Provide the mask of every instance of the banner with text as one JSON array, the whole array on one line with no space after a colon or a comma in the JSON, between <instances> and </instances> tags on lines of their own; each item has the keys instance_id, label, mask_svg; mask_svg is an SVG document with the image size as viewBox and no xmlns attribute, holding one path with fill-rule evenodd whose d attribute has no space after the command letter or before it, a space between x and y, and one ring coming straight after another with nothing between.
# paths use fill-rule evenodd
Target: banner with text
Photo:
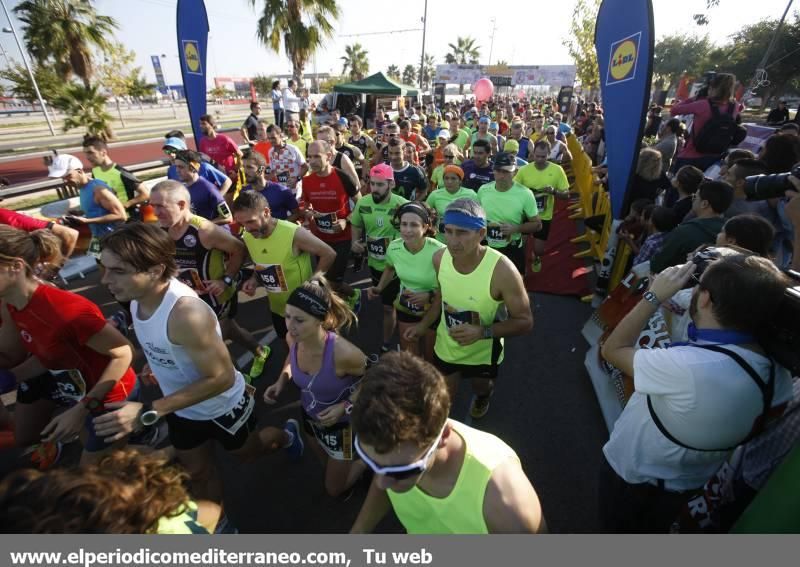
<instances>
[{"instance_id":1,"label":"banner with text","mask_svg":"<svg viewBox=\"0 0 800 567\"><path fill-rule=\"evenodd\" d=\"M497 86L508 86L513 85L528 86L532 85L569 86L573 85L576 75L576 68L572 65L511 66L499 65L492 65L488 66L475 64L465 65L448 64L436 66L435 82L450 84L472 84L482 77L490 77Z\"/></svg>"},{"instance_id":2,"label":"banner with text","mask_svg":"<svg viewBox=\"0 0 800 567\"><path fill-rule=\"evenodd\" d=\"M595 39L605 120L605 140L608 151L608 180L614 218L619 218L626 206L626 197L638 156L643 130L651 83L654 36L653 12L651 0L603 0L596 19Z\"/></svg>"},{"instance_id":3,"label":"banner with text","mask_svg":"<svg viewBox=\"0 0 800 567\"><path fill-rule=\"evenodd\" d=\"M202 134L199 129L199 117L206 113L207 104L206 89L206 77L207 41L209 29L206 10L203 0L178 0L177 9L177 34L178 50L185 94L196 147L200 148L199 143Z\"/></svg>"}]
</instances>

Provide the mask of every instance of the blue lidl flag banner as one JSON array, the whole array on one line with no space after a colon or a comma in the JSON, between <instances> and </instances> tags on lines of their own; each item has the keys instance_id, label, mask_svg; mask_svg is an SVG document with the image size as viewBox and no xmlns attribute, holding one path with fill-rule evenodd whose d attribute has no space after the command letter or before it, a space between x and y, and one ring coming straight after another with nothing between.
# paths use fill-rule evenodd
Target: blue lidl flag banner
<instances>
[{"instance_id":1,"label":"blue lidl flag banner","mask_svg":"<svg viewBox=\"0 0 800 567\"><path fill-rule=\"evenodd\" d=\"M203 0L178 0L177 9L177 34L178 50L185 95L189 112L196 147L199 147L199 142L202 135L199 129L199 117L206 113L207 104L206 81L207 37L209 29L206 10Z\"/></svg>"},{"instance_id":2,"label":"blue lidl flag banner","mask_svg":"<svg viewBox=\"0 0 800 567\"><path fill-rule=\"evenodd\" d=\"M605 122L605 138L608 160L608 183L614 217L618 219L627 207L627 195L635 168L644 127L651 82L654 38L652 0L604 0L599 8L595 31L595 45L597 53Z\"/></svg>"}]
</instances>

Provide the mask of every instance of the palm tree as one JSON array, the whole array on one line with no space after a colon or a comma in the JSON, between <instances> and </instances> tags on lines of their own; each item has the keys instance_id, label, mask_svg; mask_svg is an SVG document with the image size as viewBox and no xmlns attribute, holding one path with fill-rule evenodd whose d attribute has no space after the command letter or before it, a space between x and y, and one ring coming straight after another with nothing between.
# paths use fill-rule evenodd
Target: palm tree
<instances>
[{"instance_id":1,"label":"palm tree","mask_svg":"<svg viewBox=\"0 0 800 567\"><path fill-rule=\"evenodd\" d=\"M257 23L257 36L267 48L277 53L280 51L282 41L285 52L292 64L293 76L301 86L303 82L303 73L306 65L316 50L322 46L325 39L332 37L334 29L332 24L339 16L339 8L335 0L264 0L263 12ZM254 7L258 0L249 0Z\"/></svg>"},{"instance_id":2,"label":"palm tree","mask_svg":"<svg viewBox=\"0 0 800 567\"><path fill-rule=\"evenodd\" d=\"M455 45L451 43L449 45L451 51L445 55L445 62L449 64L457 64L461 65L468 64L478 64L480 55L479 47L475 45L475 39L468 36L463 38L459 36ZM459 94L463 94L463 83L459 87Z\"/></svg>"},{"instance_id":3,"label":"palm tree","mask_svg":"<svg viewBox=\"0 0 800 567\"><path fill-rule=\"evenodd\" d=\"M111 126L111 116L106 109L106 97L100 93L97 86L86 87L79 84L72 83L65 86L64 91L51 101L51 105L66 114L63 128L65 132L75 128L83 127L88 135L100 137L107 140L115 138Z\"/></svg>"},{"instance_id":4,"label":"palm tree","mask_svg":"<svg viewBox=\"0 0 800 567\"><path fill-rule=\"evenodd\" d=\"M432 83L435 72L435 61L433 55L425 55L424 62L422 68L422 84L424 88L430 88Z\"/></svg>"},{"instance_id":5,"label":"palm tree","mask_svg":"<svg viewBox=\"0 0 800 567\"><path fill-rule=\"evenodd\" d=\"M81 79L85 87L89 87L94 71L92 60L92 48L98 48L102 51L108 50L113 42L113 31L119 27L117 21L108 16L98 15L92 3L87 0L24 0L13 9L20 21L25 24L23 35L26 46L34 60L41 66L51 65L63 80L68 81L74 75Z\"/></svg>"},{"instance_id":6,"label":"palm tree","mask_svg":"<svg viewBox=\"0 0 800 567\"><path fill-rule=\"evenodd\" d=\"M366 74L369 70L368 52L364 50L360 43L356 43L345 47L345 56L340 57L343 61L342 75L348 74L349 69L349 76L351 81L355 81L363 79Z\"/></svg>"},{"instance_id":7,"label":"palm tree","mask_svg":"<svg viewBox=\"0 0 800 567\"><path fill-rule=\"evenodd\" d=\"M146 79L138 73L141 71L138 68L130 75L127 95L137 100L141 112L143 113L142 102L142 98L144 98L152 95L156 87L156 85L152 83L148 83Z\"/></svg>"},{"instance_id":8,"label":"palm tree","mask_svg":"<svg viewBox=\"0 0 800 567\"><path fill-rule=\"evenodd\" d=\"M507 61L505 60L498 60L495 64L495 65L500 66L507 66L509 65Z\"/></svg>"},{"instance_id":9,"label":"palm tree","mask_svg":"<svg viewBox=\"0 0 800 567\"><path fill-rule=\"evenodd\" d=\"M399 81L401 77L401 72L398 66L394 65L390 65L387 69L387 70L386 74L391 78Z\"/></svg>"},{"instance_id":10,"label":"palm tree","mask_svg":"<svg viewBox=\"0 0 800 567\"><path fill-rule=\"evenodd\" d=\"M406 65L403 71L402 76L402 82L407 85L411 85L415 84L417 76L417 70L415 66L411 65Z\"/></svg>"}]
</instances>

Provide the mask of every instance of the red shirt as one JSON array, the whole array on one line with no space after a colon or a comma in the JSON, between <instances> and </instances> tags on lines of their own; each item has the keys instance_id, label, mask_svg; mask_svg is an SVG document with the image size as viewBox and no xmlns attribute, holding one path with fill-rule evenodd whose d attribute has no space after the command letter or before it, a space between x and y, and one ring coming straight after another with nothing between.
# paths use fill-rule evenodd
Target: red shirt
<instances>
[{"instance_id":1,"label":"red shirt","mask_svg":"<svg viewBox=\"0 0 800 567\"><path fill-rule=\"evenodd\" d=\"M7 303L8 312L19 330L24 348L38 359L49 370L75 370L81 374L87 394L97 383L111 359L89 347L85 344L107 324L98 306L82 296L47 285L42 284L37 287L27 305L21 311ZM104 403L124 401L132 391L137 377L130 367L104 399Z\"/></svg>"},{"instance_id":2,"label":"red shirt","mask_svg":"<svg viewBox=\"0 0 800 567\"><path fill-rule=\"evenodd\" d=\"M51 224L50 222L38 219L9 210L8 209L0 208L0 224L4 224L27 232L31 232L36 230L49 228Z\"/></svg>"},{"instance_id":3,"label":"red shirt","mask_svg":"<svg viewBox=\"0 0 800 567\"><path fill-rule=\"evenodd\" d=\"M217 134L213 139L209 137L205 136L200 140L200 151L205 153L230 175L236 175L236 165L235 163L238 147L231 138L223 134Z\"/></svg>"},{"instance_id":4,"label":"red shirt","mask_svg":"<svg viewBox=\"0 0 800 567\"><path fill-rule=\"evenodd\" d=\"M307 208L312 208L316 212L326 214L335 213L335 220L346 219L352 211L350 205L350 197L356 193L356 189L349 177L334 167L330 175L323 177L315 173L310 174L302 179L302 196ZM349 223L343 232L334 233L328 228L334 220L332 216L317 219L310 223L310 230L324 242L331 243L351 240L351 231Z\"/></svg>"}]
</instances>

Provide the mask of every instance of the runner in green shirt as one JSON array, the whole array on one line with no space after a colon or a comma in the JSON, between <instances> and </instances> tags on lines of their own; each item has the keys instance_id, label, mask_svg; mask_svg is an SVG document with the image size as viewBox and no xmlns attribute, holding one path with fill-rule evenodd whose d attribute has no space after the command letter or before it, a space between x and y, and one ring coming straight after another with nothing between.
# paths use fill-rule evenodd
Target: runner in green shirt
<instances>
[{"instance_id":1,"label":"runner in green shirt","mask_svg":"<svg viewBox=\"0 0 800 567\"><path fill-rule=\"evenodd\" d=\"M403 197L394 193L394 172L390 165L380 163L370 170L370 182L371 193L359 200L350 217L352 238L351 247L354 254L368 254L368 261L373 285L377 285L385 270L387 246L400 234L392 222L397 208L408 201ZM383 352L390 350L390 345L395 325L394 301L399 291L399 280L391 278L386 283L381 294L383 309ZM364 233L366 237L366 246L361 240Z\"/></svg>"},{"instance_id":2,"label":"runner in green shirt","mask_svg":"<svg viewBox=\"0 0 800 567\"><path fill-rule=\"evenodd\" d=\"M399 277L400 291L394 304L396 309L399 325L401 349L423 357L427 360L432 360L435 340L435 325L431 326L423 336L408 341L404 336L405 330L418 324L424 314L430 307L438 285L432 259L435 252L446 246L432 237L436 232L435 211L423 203L411 202L403 205L396 212L394 221L399 227L400 237L390 244L387 253L385 269L379 282L367 290L368 296L374 298L382 294L383 290Z\"/></svg>"},{"instance_id":3,"label":"runner in green shirt","mask_svg":"<svg viewBox=\"0 0 800 567\"><path fill-rule=\"evenodd\" d=\"M434 190L429 196L425 202L436 211L439 220L437 238L441 243L446 243L444 232L443 218L446 207L455 200L461 198L469 198L477 201L478 197L476 191L460 186L464 176L463 170L458 165L444 165L444 184L443 188Z\"/></svg>"}]
</instances>

